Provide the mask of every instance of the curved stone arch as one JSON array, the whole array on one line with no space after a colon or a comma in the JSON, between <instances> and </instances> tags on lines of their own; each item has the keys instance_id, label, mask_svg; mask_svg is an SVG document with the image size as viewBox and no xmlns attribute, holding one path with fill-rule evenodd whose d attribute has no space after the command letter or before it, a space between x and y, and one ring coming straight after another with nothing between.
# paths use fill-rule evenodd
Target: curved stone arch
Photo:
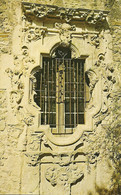
<instances>
[{"instance_id":1,"label":"curved stone arch","mask_svg":"<svg viewBox=\"0 0 121 195\"><path fill-rule=\"evenodd\" d=\"M39 65L38 65L33 68L32 66L32 70L31 68L29 75L34 75L32 74L36 73L37 70L41 68L40 67Z\"/></svg>"},{"instance_id":2,"label":"curved stone arch","mask_svg":"<svg viewBox=\"0 0 121 195\"><path fill-rule=\"evenodd\" d=\"M70 46L69 46L72 52L76 54L75 55L74 57L72 55L72 58L78 58L80 57L80 54L78 49L75 45L71 43ZM54 52L55 50L56 52L56 49L60 46L61 46L60 42L59 42L55 44L51 47L50 51L49 55L50 53L50 56L53 56Z\"/></svg>"}]
</instances>

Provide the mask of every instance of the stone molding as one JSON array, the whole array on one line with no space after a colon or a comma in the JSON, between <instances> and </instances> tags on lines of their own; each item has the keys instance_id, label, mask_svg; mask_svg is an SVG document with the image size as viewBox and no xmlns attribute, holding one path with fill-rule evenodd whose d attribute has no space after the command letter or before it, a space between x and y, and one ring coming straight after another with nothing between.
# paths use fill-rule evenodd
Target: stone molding
<instances>
[{"instance_id":1,"label":"stone molding","mask_svg":"<svg viewBox=\"0 0 121 195\"><path fill-rule=\"evenodd\" d=\"M52 18L56 18L63 19L67 22L70 22L72 20L77 20L84 21L90 24L96 24L101 22L101 23L106 21L107 14L110 12L106 11L98 10L82 9L78 8L79 9L65 8L56 6L40 4L24 2L22 4L25 15L31 17L35 17L40 19L45 17Z\"/></svg>"}]
</instances>

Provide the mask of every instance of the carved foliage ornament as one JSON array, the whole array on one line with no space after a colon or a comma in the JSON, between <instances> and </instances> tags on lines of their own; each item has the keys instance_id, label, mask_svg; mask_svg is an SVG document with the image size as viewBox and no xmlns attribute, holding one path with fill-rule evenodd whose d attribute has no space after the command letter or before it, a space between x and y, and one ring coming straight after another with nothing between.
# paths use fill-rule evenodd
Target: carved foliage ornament
<instances>
[{"instance_id":1,"label":"carved foliage ornament","mask_svg":"<svg viewBox=\"0 0 121 195\"><path fill-rule=\"evenodd\" d=\"M57 185L59 188L59 186L64 189L65 192L67 192L67 194L70 194L70 189L71 185L75 183L79 180L83 178L83 174L76 165L72 165L69 167L63 167L59 168L53 167L54 168L49 167L46 171L45 176L46 178L51 184L53 186Z\"/></svg>"},{"instance_id":2,"label":"carved foliage ornament","mask_svg":"<svg viewBox=\"0 0 121 195\"><path fill-rule=\"evenodd\" d=\"M30 26L25 28L24 27L24 32L26 32L25 35L25 41L27 42L36 41L44 37L47 30L47 28L41 27L36 27Z\"/></svg>"},{"instance_id":3,"label":"carved foliage ornament","mask_svg":"<svg viewBox=\"0 0 121 195\"><path fill-rule=\"evenodd\" d=\"M105 53L101 53L98 55L98 59L94 66L95 66L96 70L96 73L97 71L100 78L101 76L102 88L102 95L103 99L101 109L99 113L95 116L95 123L97 126L101 123L106 119L106 117L110 116L110 97L112 93L113 86L116 82L116 79L114 70L113 66L114 66L112 63L108 64L106 64L105 59Z\"/></svg>"},{"instance_id":4,"label":"carved foliage ornament","mask_svg":"<svg viewBox=\"0 0 121 195\"><path fill-rule=\"evenodd\" d=\"M104 22L106 19L108 12L106 11L98 11L92 10L94 11L87 9L80 9L64 8L56 6L49 5L37 4L36 4L24 2L22 4L25 15L33 17L42 18L46 16L47 17L55 17L55 16L61 19L65 19L66 22L68 22L75 19L78 20L85 21L90 24L95 24L100 22Z\"/></svg>"}]
</instances>

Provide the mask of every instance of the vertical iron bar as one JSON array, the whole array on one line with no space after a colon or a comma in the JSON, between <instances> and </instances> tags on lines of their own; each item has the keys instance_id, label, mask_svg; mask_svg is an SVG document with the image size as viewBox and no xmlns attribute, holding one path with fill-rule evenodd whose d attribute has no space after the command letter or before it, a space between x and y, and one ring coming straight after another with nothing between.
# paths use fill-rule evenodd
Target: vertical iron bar
<instances>
[{"instance_id":1,"label":"vertical iron bar","mask_svg":"<svg viewBox=\"0 0 121 195\"><path fill-rule=\"evenodd\" d=\"M71 61L69 61L70 71L69 75L70 73L70 94L69 105L69 109L70 113L69 111L70 115L70 128L71 126Z\"/></svg>"},{"instance_id":2,"label":"vertical iron bar","mask_svg":"<svg viewBox=\"0 0 121 195\"><path fill-rule=\"evenodd\" d=\"M78 70L79 62L77 62L77 125L78 123L78 81L79 83L78 74Z\"/></svg>"},{"instance_id":3,"label":"vertical iron bar","mask_svg":"<svg viewBox=\"0 0 121 195\"><path fill-rule=\"evenodd\" d=\"M47 124L47 86L45 89L45 124Z\"/></svg>"},{"instance_id":4,"label":"vertical iron bar","mask_svg":"<svg viewBox=\"0 0 121 195\"><path fill-rule=\"evenodd\" d=\"M47 72L47 62L45 62L45 69L46 67L45 73L46 77L45 75L45 124L47 124L47 79L46 81L47 77L46 79L47 74L46 76Z\"/></svg>"},{"instance_id":5,"label":"vertical iron bar","mask_svg":"<svg viewBox=\"0 0 121 195\"><path fill-rule=\"evenodd\" d=\"M83 99L84 103L83 101L84 105L84 112L83 110L84 114L83 113L84 117L84 124L85 122L85 114L86 100L86 90L85 79L85 69L84 62L82 63L83 69L82 67L83 72L83 76L84 78L83 78L84 92L84 101Z\"/></svg>"},{"instance_id":6,"label":"vertical iron bar","mask_svg":"<svg viewBox=\"0 0 121 195\"><path fill-rule=\"evenodd\" d=\"M59 133L59 129L58 124L59 126L58 121L59 119L58 116L59 118L58 114L59 115L58 111L59 113L58 100L59 93L58 90L58 81L59 83L58 78L57 65L57 59L55 59L55 65L56 79L56 123L57 133Z\"/></svg>"},{"instance_id":7,"label":"vertical iron bar","mask_svg":"<svg viewBox=\"0 0 121 195\"><path fill-rule=\"evenodd\" d=\"M48 58L48 102L47 107L48 105L48 111L49 113L47 113L48 117L48 124L50 124L50 98L49 87L49 66L50 60Z\"/></svg>"},{"instance_id":8,"label":"vertical iron bar","mask_svg":"<svg viewBox=\"0 0 121 195\"><path fill-rule=\"evenodd\" d=\"M42 112L42 73L40 71L40 106Z\"/></svg>"},{"instance_id":9,"label":"vertical iron bar","mask_svg":"<svg viewBox=\"0 0 121 195\"><path fill-rule=\"evenodd\" d=\"M52 79L51 92L51 108L52 116L51 121L52 119L51 123L53 124L53 100L52 96L54 95L53 90L53 59L51 60L52 72Z\"/></svg>"},{"instance_id":10,"label":"vertical iron bar","mask_svg":"<svg viewBox=\"0 0 121 195\"><path fill-rule=\"evenodd\" d=\"M74 86L74 127L76 127L76 80L75 69L74 64L75 66L74 60L73 62L73 72Z\"/></svg>"},{"instance_id":11,"label":"vertical iron bar","mask_svg":"<svg viewBox=\"0 0 121 195\"><path fill-rule=\"evenodd\" d=\"M65 76L66 78L65 71L65 60L63 57L63 63L62 67L63 65L62 71L63 69L63 84L62 82L63 88L62 87L63 91L63 106L62 104L63 108L63 125L64 133L66 133L65 122Z\"/></svg>"},{"instance_id":12,"label":"vertical iron bar","mask_svg":"<svg viewBox=\"0 0 121 195\"><path fill-rule=\"evenodd\" d=\"M46 81L45 74L46 76L45 70L46 66L45 57L44 60L44 87L43 91L44 89L43 96L43 108L44 122L45 125L45 94L46 96L45 91L46 85Z\"/></svg>"}]
</instances>

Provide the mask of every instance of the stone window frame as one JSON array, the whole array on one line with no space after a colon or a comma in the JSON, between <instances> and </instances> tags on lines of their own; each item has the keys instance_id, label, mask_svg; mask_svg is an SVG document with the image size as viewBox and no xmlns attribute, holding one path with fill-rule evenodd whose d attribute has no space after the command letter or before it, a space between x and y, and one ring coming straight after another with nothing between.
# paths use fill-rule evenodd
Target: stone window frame
<instances>
[{"instance_id":1,"label":"stone window frame","mask_svg":"<svg viewBox=\"0 0 121 195\"><path fill-rule=\"evenodd\" d=\"M46 53L44 52L40 52L39 58L40 59L39 64L39 65L30 66L32 67L29 70L29 79L28 83L29 88L28 103L29 103L27 107L30 109L35 116L35 122L34 129L36 129L35 132L44 132L44 133L47 138L51 142L56 145L68 145L72 144L78 140L82 136L83 132L91 132L93 128L93 118L95 114L99 111L101 103L101 90L99 90L99 86L101 86L101 84L102 83L98 82L98 85L95 90L96 90L98 95L97 96L95 104L98 105L96 108L90 109L86 108L85 113L85 124L78 124L78 125L75 129L74 133L73 134L61 135L61 136L53 134L49 125L40 125L40 107L35 104L33 97L34 93L30 93L32 86L32 82L34 81L35 83L35 79L33 75L37 69L41 67L42 63L42 58L43 56L50 57L52 56L53 52L60 44L60 42L59 42L55 44L50 48L48 49ZM88 68L92 66L90 63L91 56L89 56L86 52L86 51L81 54L78 49L74 44L71 44L71 48L72 52L76 52L75 53L76 58L85 59L85 72L90 72ZM91 74L95 74L92 70ZM88 89L89 91L89 86ZM100 101L100 106L99 104ZM56 135L56 140L55 138Z\"/></svg>"}]
</instances>

